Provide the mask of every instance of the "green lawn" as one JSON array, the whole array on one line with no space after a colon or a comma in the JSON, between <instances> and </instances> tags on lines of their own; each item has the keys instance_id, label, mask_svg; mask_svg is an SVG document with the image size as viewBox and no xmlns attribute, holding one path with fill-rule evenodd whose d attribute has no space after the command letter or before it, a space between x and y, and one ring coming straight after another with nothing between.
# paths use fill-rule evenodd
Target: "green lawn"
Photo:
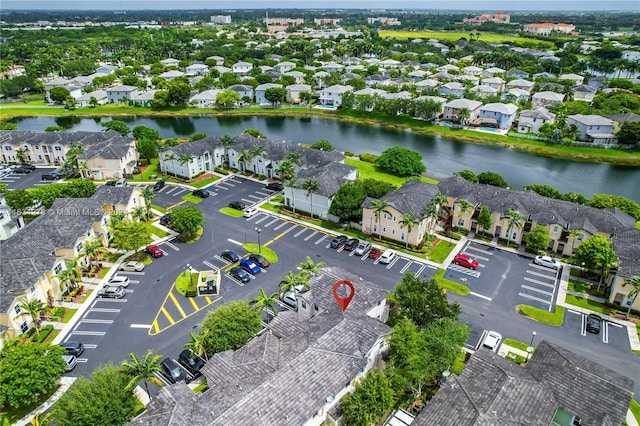
<instances>
[{"instance_id":1,"label":"green lawn","mask_svg":"<svg viewBox=\"0 0 640 426\"><path fill-rule=\"evenodd\" d=\"M565 299L565 303L566 303L583 308L596 312L603 314L607 314L608 312L604 305L598 302L593 301L588 299L573 295L567 294Z\"/></svg>"},{"instance_id":2,"label":"green lawn","mask_svg":"<svg viewBox=\"0 0 640 426\"><path fill-rule=\"evenodd\" d=\"M196 287L199 276L199 272L195 272L191 273L187 272L183 272L178 275L175 281L176 290L182 295L185 296L187 291L190 289L197 291Z\"/></svg>"},{"instance_id":3,"label":"green lawn","mask_svg":"<svg viewBox=\"0 0 640 426\"><path fill-rule=\"evenodd\" d=\"M112 267L106 266L105 267L104 266L100 272L99 277L100 279L104 278L111 268Z\"/></svg>"},{"instance_id":4,"label":"green lawn","mask_svg":"<svg viewBox=\"0 0 640 426\"><path fill-rule=\"evenodd\" d=\"M456 246L454 244L450 244L446 241L440 240L440 241L428 256L430 260L437 263L442 264L447 257Z\"/></svg>"},{"instance_id":5,"label":"green lawn","mask_svg":"<svg viewBox=\"0 0 640 426\"><path fill-rule=\"evenodd\" d=\"M34 404L26 407L22 407L17 409L10 407L5 408L0 414L0 426L8 426L16 424L16 422L46 401L59 387L57 384L53 389L46 393L42 394Z\"/></svg>"},{"instance_id":6,"label":"green lawn","mask_svg":"<svg viewBox=\"0 0 640 426\"><path fill-rule=\"evenodd\" d=\"M61 321L62 323L66 323L70 321L70 319L74 316L78 309L76 308L68 308L63 316Z\"/></svg>"},{"instance_id":7,"label":"green lawn","mask_svg":"<svg viewBox=\"0 0 640 426\"><path fill-rule=\"evenodd\" d=\"M259 254L265 258L269 263L278 263L278 256L274 251L269 248L263 245L262 244L259 251L258 244L252 243L248 243L241 245L247 252Z\"/></svg>"},{"instance_id":8,"label":"green lawn","mask_svg":"<svg viewBox=\"0 0 640 426\"><path fill-rule=\"evenodd\" d=\"M526 351L529 346L527 343L522 342L512 339L507 338L503 340L503 344L519 349L523 351ZM534 348L534 353L535 351L535 346Z\"/></svg>"},{"instance_id":9,"label":"green lawn","mask_svg":"<svg viewBox=\"0 0 640 426\"><path fill-rule=\"evenodd\" d=\"M149 231L150 233L159 237L160 238L162 238L168 235L168 232L165 231L155 226L150 222L141 222Z\"/></svg>"},{"instance_id":10,"label":"green lawn","mask_svg":"<svg viewBox=\"0 0 640 426\"><path fill-rule=\"evenodd\" d=\"M632 399L629 408L638 423L640 424L640 403L634 399Z\"/></svg>"},{"instance_id":11,"label":"green lawn","mask_svg":"<svg viewBox=\"0 0 640 426\"><path fill-rule=\"evenodd\" d=\"M456 41L462 38L469 39L469 32L465 31L396 31L380 30L379 34L381 38L394 38L400 40L421 38L424 39L431 39ZM550 41L527 38L511 35L481 31L479 39L480 41L501 43L510 42L522 44L527 43L543 46L549 48L554 48L554 44Z\"/></svg>"},{"instance_id":12,"label":"green lawn","mask_svg":"<svg viewBox=\"0 0 640 426\"><path fill-rule=\"evenodd\" d=\"M568 290L577 292L582 293L588 294L589 290L589 284L582 281L574 280L569 280L568 286Z\"/></svg>"},{"instance_id":13,"label":"green lawn","mask_svg":"<svg viewBox=\"0 0 640 426\"><path fill-rule=\"evenodd\" d=\"M193 203L194 204L198 204L202 202L204 200L201 198L188 193L187 195L182 196L182 200Z\"/></svg>"},{"instance_id":14,"label":"green lawn","mask_svg":"<svg viewBox=\"0 0 640 426\"><path fill-rule=\"evenodd\" d=\"M399 177L388 173L382 170L377 166L375 164L352 158L345 158L345 164L356 167L361 179L374 179L387 182L392 184L398 188L404 184L408 180L412 178L408 177ZM432 179L421 177L420 180L427 183L436 184L439 182Z\"/></svg>"},{"instance_id":15,"label":"green lawn","mask_svg":"<svg viewBox=\"0 0 640 426\"><path fill-rule=\"evenodd\" d=\"M506 357L504 358L506 359L513 362L517 364L521 364L526 362L526 357L516 354L512 352L508 352Z\"/></svg>"},{"instance_id":16,"label":"green lawn","mask_svg":"<svg viewBox=\"0 0 640 426\"><path fill-rule=\"evenodd\" d=\"M223 214L225 214L229 216L236 217L242 217L244 213L242 212L244 211L237 210L229 207L225 207L218 210ZM278 212L277 208L274 212Z\"/></svg>"},{"instance_id":17,"label":"green lawn","mask_svg":"<svg viewBox=\"0 0 640 426\"><path fill-rule=\"evenodd\" d=\"M439 269L437 273L435 274L434 278L437 282L440 287L446 290L462 295L467 295L470 293L470 289L468 287L453 281L444 278L444 275L447 271L443 269Z\"/></svg>"},{"instance_id":18,"label":"green lawn","mask_svg":"<svg viewBox=\"0 0 640 426\"><path fill-rule=\"evenodd\" d=\"M556 306L555 312L549 312L541 309L526 305L520 304L522 305L517 305L517 309L521 314L539 322L545 323L545 324L558 327L558 326L562 325L564 316L564 307Z\"/></svg>"}]
</instances>

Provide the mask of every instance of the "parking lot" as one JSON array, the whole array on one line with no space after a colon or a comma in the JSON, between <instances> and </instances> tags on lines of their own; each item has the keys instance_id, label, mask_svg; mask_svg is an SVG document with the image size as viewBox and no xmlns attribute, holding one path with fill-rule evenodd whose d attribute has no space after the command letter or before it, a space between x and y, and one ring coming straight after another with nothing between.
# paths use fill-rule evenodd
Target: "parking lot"
<instances>
[{"instance_id":1,"label":"parking lot","mask_svg":"<svg viewBox=\"0 0 640 426\"><path fill-rule=\"evenodd\" d=\"M42 181L42 174L48 174L57 169L52 167L47 168L39 167L27 174L9 173L1 175L0 182L7 184L8 189L12 190L19 189L23 189L50 184L53 181Z\"/></svg>"}]
</instances>

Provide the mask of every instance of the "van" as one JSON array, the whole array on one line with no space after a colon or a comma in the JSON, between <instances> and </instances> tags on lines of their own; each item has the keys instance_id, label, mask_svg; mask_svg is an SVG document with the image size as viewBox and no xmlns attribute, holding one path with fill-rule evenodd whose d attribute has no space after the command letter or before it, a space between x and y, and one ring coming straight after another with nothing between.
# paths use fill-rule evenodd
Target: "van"
<instances>
[{"instance_id":1,"label":"van","mask_svg":"<svg viewBox=\"0 0 640 426\"><path fill-rule=\"evenodd\" d=\"M115 185L117 187L124 187L128 186L127 180L124 178L122 178L117 181Z\"/></svg>"}]
</instances>

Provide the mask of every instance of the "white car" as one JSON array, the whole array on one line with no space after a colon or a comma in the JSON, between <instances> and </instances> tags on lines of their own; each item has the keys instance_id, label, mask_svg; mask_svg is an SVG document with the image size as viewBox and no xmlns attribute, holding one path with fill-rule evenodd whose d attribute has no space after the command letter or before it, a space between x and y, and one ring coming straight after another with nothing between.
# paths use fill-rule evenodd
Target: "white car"
<instances>
[{"instance_id":1,"label":"white car","mask_svg":"<svg viewBox=\"0 0 640 426\"><path fill-rule=\"evenodd\" d=\"M559 269L561 265L560 266L560 262L554 259L549 256L536 256L536 257L533 262L538 265L554 269Z\"/></svg>"},{"instance_id":2,"label":"white car","mask_svg":"<svg viewBox=\"0 0 640 426\"><path fill-rule=\"evenodd\" d=\"M130 282L129 277L118 275L114 275L109 281L109 285L117 286L121 286L125 288L128 287Z\"/></svg>"},{"instance_id":3,"label":"white car","mask_svg":"<svg viewBox=\"0 0 640 426\"><path fill-rule=\"evenodd\" d=\"M495 353L498 349L502 340L502 335L494 331L488 331L482 343L482 347L486 348L490 350Z\"/></svg>"},{"instance_id":4,"label":"white car","mask_svg":"<svg viewBox=\"0 0 640 426\"><path fill-rule=\"evenodd\" d=\"M395 251L390 249L386 249L382 254L379 259L379 263L385 264L389 264L394 259L396 255Z\"/></svg>"},{"instance_id":5,"label":"white car","mask_svg":"<svg viewBox=\"0 0 640 426\"><path fill-rule=\"evenodd\" d=\"M64 370L65 372L69 372L75 368L77 364L77 357L73 355L69 354L62 354L62 358L63 358L66 364Z\"/></svg>"},{"instance_id":6,"label":"white car","mask_svg":"<svg viewBox=\"0 0 640 426\"><path fill-rule=\"evenodd\" d=\"M123 271L136 272L140 272L145 268L145 264L143 262L137 261L130 261L120 265L119 270Z\"/></svg>"},{"instance_id":7,"label":"white car","mask_svg":"<svg viewBox=\"0 0 640 426\"><path fill-rule=\"evenodd\" d=\"M258 208L256 207L249 207L244 210L244 212L243 216L246 218L252 217L253 216L258 213Z\"/></svg>"}]
</instances>

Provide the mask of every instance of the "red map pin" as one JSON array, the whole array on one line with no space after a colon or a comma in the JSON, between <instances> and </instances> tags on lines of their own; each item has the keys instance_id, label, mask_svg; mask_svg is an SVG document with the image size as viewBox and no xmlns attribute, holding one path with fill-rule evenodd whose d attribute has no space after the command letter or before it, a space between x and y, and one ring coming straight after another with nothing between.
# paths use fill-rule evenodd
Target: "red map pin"
<instances>
[{"instance_id":1,"label":"red map pin","mask_svg":"<svg viewBox=\"0 0 640 426\"><path fill-rule=\"evenodd\" d=\"M352 283L346 280L341 280L336 283L333 287L333 295L342 311L344 312L348 306L353 297L355 293L354 287ZM348 295L344 297L338 294L338 289L343 286L347 287L351 290Z\"/></svg>"}]
</instances>

